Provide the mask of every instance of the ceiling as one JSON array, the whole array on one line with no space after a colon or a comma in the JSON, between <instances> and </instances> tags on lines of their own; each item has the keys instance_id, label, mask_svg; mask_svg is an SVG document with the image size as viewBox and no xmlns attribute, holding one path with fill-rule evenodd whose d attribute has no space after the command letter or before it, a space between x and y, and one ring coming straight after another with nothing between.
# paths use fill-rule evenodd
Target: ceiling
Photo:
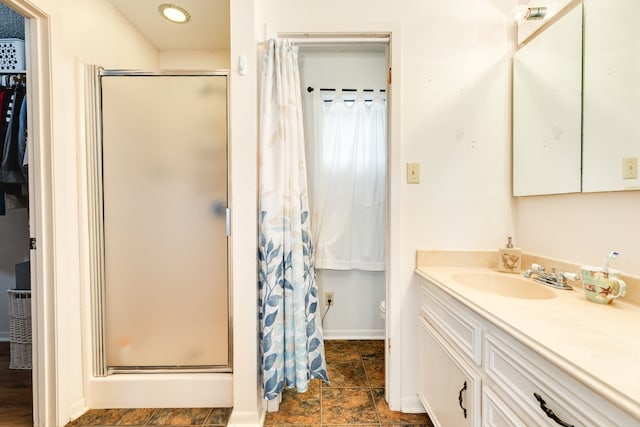
<instances>
[{"instance_id":1,"label":"ceiling","mask_svg":"<svg viewBox=\"0 0 640 427\"><path fill-rule=\"evenodd\" d=\"M113 0L109 0L144 37L160 51L169 50L197 50L224 51L229 50L229 0ZM186 9L191 16L191 21L186 24L178 24L172 23L163 18L158 11L158 7L165 3L171 3Z\"/></svg>"}]
</instances>

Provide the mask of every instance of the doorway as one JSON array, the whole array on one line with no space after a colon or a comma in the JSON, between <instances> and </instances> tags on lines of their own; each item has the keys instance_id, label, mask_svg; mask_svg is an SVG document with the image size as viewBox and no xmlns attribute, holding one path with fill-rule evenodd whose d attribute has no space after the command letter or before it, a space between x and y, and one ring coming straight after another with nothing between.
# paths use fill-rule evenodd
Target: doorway
<instances>
[{"instance_id":1,"label":"doorway","mask_svg":"<svg viewBox=\"0 0 640 427\"><path fill-rule=\"evenodd\" d=\"M17 425L32 425L33 395L31 372L32 362L31 325L31 296L29 234L29 190L26 111L26 105L25 18L7 6L0 4L0 92L0 286L2 296L0 303L0 356L1 363L0 372L0 407L7 406L0 410L2 420Z\"/></svg>"},{"instance_id":2,"label":"doorway","mask_svg":"<svg viewBox=\"0 0 640 427\"><path fill-rule=\"evenodd\" d=\"M397 241L391 232L397 225L397 213L390 208L394 205L389 201L398 198L393 173L397 168L393 160L398 158L397 147L390 142L398 138L390 130L391 107L390 94L391 41L389 34L371 33L345 38L341 35L301 36L297 33L278 33L282 37L294 37L292 41L300 46L300 63L305 124L305 140L313 141L313 119L312 98L322 92L330 99L332 92L320 89L356 89L355 95L367 99L382 98L387 106L386 121L387 128L384 183L385 193L384 209L385 223L382 237L379 241L384 247L385 262L382 269L370 271L356 269L343 271L330 269L317 269L321 302L325 303L325 292L334 292L334 305L324 311L325 319L324 327L326 339L384 339L385 398L390 403L390 389L399 390L396 377L391 377L390 372L396 359L392 359L390 350L391 334L390 321L383 304L388 299L392 274L398 271L391 253L394 247L397 251ZM341 90L344 95L354 92Z\"/></svg>"},{"instance_id":3,"label":"doorway","mask_svg":"<svg viewBox=\"0 0 640 427\"><path fill-rule=\"evenodd\" d=\"M387 86L387 42L363 43L344 43L335 44L299 44L299 60L312 224L314 235L317 279L324 315L323 329L325 339L369 340L385 338L385 323L379 309L385 299L386 277L385 258L386 254L387 170L388 148L386 104ZM322 132L326 130L331 132L333 141L339 132L345 140L335 145L323 141ZM331 307L325 304L326 293L333 296Z\"/></svg>"},{"instance_id":4,"label":"doorway","mask_svg":"<svg viewBox=\"0 0 640 427\"><path fill-rule=\"evenodd\" d=\"M23 300L19 306L30 313L22 313L22 318L28 324L26 328L30 334L31 356L23 355L22 360L31 364L32 400L32 413L29 425L54 425L56 417L55 394L55 380L54 335L51 330L54 323L53 253L52 222L51 129L49 105L50 95L50 80L49 20L47 16L24 0L2 0L2 8L23 23L25 48L24 55L26 95L29 101L26 107L28 136L25 147L28 179L26 184L28 197L24 214L28 223L26 244L29 262L28 280L31 288L30 304Z\"/></svg>"}]
</instances>

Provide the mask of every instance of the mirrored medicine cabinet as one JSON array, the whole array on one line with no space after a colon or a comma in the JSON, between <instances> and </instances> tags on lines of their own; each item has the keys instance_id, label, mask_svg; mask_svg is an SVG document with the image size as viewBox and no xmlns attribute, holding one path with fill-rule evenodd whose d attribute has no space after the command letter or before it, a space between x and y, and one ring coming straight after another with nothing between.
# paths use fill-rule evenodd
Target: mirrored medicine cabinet
<instances>
[{"instance_id":1,"label":"mirrored medicine cabinet","mask_svg":"<svg viewBox=\"0 0 640 427\"><path fill-rule=\"evenodd\" d=\"M514 56L513 85L513 191L515 196L630 190L640 190L640 181L637 177L637 162L640 155L640 77L640 27L631 22L640 11L640 3L636 0L583 0L579 2L574 1L528 39L521 42Z\"/></svg>"}]
</instances>

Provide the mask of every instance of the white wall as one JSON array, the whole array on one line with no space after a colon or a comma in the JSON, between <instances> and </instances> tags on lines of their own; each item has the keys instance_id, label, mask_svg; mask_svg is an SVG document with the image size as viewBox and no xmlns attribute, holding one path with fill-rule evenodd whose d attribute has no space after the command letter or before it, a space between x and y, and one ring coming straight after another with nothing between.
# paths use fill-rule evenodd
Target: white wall
<instances>
[{"instance_id":1,"label":"white wall","mask_svg":"<svg viewBox=\"0 0 640 427\"><path fill-rule=\"evenodd\" d=\"M385 339L384 321L380 318L378 308L381 301L385 299L385 272L358 271L360 270L346 271L321 269L316 271L322 313L325 314L323 324L324 339ZM334 292L334 302L328 311L324 301L325 292Z\"/></svg>"},{"instance_id":2,"label":"white wall","mask_svg":"<svg viewBox=\"0 0 640 427\"><path fill-rule=\"evenodd\" d=\"M255 10L262 1L250 0L230 0L230 30L231 34L230 61L232 70L231 79L231 105L230 118L231 144L230 157L231 161L232 241L232 269L231 273L233 306L233 364L234 370L233 411L227 425L260 425L264 420L264 412L261 405L261 391L258 385L258 316L257 261L255 257L257 245L257 153L258 71L255 25ZM247 74L242 76L238 72L238 60L242 55L247 61Z\"/></svg>"},{"instance_id":3,"label":"white wall","mask_svg":"<svg viewBox=\"0 0 640 427\"><path fill-rule=\"evenodd\" d=\"M326 314L323 324L324 339L359 339L384 338L384 323L378 314L378 305L385 297L385 273L354 270L345 271L316 269L322 313L328 308L324 304L324 292L334 292L335 298L334 304ZM305 47L300 49L299 62L304 114L305 140L308 145L313 143L313 94L306 91L306 87L327 88L386 89L387 61L384 46L373 48L360 45L346 48L328 47Z\"/></svg>"},{"instance_id":4,"label":"white wall","mask_svg":"<svg viewBox=\"0 0 640 427\"><path fill-rule=\"evenodd\" d=\"M12 209L7 206L6 215L0 216L0 236L2 236L0 243L0 341L5 341L9 339L9 322L8 311L9 301L6 290L15 289L16 285L15 280L15 264L20 262L29 260L29 242L28 213L26 208Z\"/></svg>"},{"instance_id":5,"label":"white wall","mask_svg":"<svg viewBox=\"0 0 640 427\"><path fill-rule=\"evenodd\" d=\"M517 198L515 214L518 226L515 234L522 249L531 253L584 265L602 265L607 254L612 250L617 250L621 255L612 262L611 267L631 275L640 276L640 236L639 225L640 191L591 193Z\"/></svg>"},{"instance_id":6,"label":"white wall","mask_svg":"<svg viewBox=\"0 0 640 427\"><path fill-rule=\"evenodd\" d=\"M397 268L392 274L387 295L388 332L391 338L391 372L389 402L392 409L417 409L415 376L416 356L415 340L416 292L413 274L416 249L495 249L503 245L506 235L512 233L510 186L510 48L506 18L517 2L509 0L456 0L447 2L356 0L347 3L337 0L312 1L270 0L263 2L256 28L266 29L271 37L276 32L299 31L356 31L360 28L392 28L392 57L402 60L393 64L393 82L390 96L399 101L399 110L391 123L392 144L401 145L392 147L392 193L391 211L400 217L398 230L391 235L392 257ZM405 162L421 163L422 181L417 185L404 185Z\"/></svg>"},{"instance_id":7,"label":"white wall","mask_svg":"<svg viewBox=\"0 0 640 427\"><path fill-rule=\"evenodd\" d=\"M159 51L159 65L161 69L170 70L205 70L209 71L214 70L225 70L230 68L230 51L179 51L174 50L170 51Z\"/></svg>"}]
</instances>

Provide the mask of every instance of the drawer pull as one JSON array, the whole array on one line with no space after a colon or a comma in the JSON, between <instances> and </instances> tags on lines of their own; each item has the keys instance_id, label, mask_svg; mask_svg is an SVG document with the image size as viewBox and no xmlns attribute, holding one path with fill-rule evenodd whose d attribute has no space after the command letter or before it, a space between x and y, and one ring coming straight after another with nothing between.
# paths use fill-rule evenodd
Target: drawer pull
<instances>
[{"instance_id":1,"label":"drawer pull","mask_svg":"<svg viewBox=\"0 0 640 427\"><path fill-rule=\"evenodd\" d=\"M553 420L558 424L564 427L574 427L574 426L561 420L551 409L546 406L546 403L540 395L534 392L533 394L539 403L542 410L547 416Z\"/></svg>"},{"instance_id":2,"label":"drawer pull","mask_svg":"<svg viewBox=\"0 0 640 427\"><path fill-rule=\"evenodd\" d=\"M459 405L462 410L463 410L463 414L465 419L467 418L467 410L463 405L463 398L462 396L463 392L467 389L467 383L465 380L463 387L460 389L458 397Z\"/></svg>"}]
</instances>

